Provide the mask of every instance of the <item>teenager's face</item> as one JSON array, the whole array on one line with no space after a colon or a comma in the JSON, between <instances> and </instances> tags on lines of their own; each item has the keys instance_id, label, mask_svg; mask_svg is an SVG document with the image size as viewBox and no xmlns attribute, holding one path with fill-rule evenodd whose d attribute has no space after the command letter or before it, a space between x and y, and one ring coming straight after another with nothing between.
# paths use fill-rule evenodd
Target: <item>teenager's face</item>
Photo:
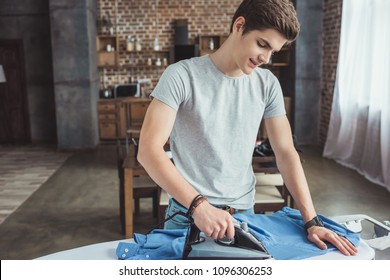
<instances>
[{"instance_id":1,"label":"teenager's face","mask_svg":"<svg viewBox=\"0 0 390 280\"><path fill-rule=\"evenodd\" d=\"M287 40L281 33L273 29L268 29L260 31L254 30L242 35L242 28L241 31L238 31L238 38L236 46L236 50L235 60L237 65L244 74L249 74L257 67L261 65L269 63L272 54L280 50L285 44Z\"/></svg>"}]
</instances>

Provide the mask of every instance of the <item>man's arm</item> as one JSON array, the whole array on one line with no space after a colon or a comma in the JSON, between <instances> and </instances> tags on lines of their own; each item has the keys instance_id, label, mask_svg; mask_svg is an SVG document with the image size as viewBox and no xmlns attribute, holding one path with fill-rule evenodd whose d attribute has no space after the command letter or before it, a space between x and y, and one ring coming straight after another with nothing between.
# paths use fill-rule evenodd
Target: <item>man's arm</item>
<instances>
[{"instance_id":1,"label":"man's arm","mask_svg":"<svg viewBox=\"0 0 390 280\"><path fill-rule=\"evenodd\" d=\"M288 189L293 197L297 207L300 211L305 223L311 220L317 215L312 201L308 185L304 173L299 156L293 144L291 129L286 116L273 117L265 120L265 125L270 142L275 155L278 168ZM308 229L308 239L322 249L326 249L326 245L324 241L330 242L341 251L344 255L356 255L357 249L346 239L338 235L332 231L323 227L314 226Z\"/></svg>"},{"instance_id":2,"label":"man's arm","mask_svg":"<svg viewBox=\"0 0 390 280\"><path fill-rule=\"evenodd\" d=\"M176 168L166 155L163 148L168 139L173 127L176 116L176 111L159 100L154 99L151 103L147 111L141 130L138 154L137 158L153 180L185 207L189 208L192 200L199 194L180 174ZM206 201L195 208L193 215L195 223L201 231L202 231L208 236L212 236L213 238L224 237L225 233L230 237L234 237L234 229L230 215L226 212L212 206Z\"/></svg>"},{"instance_id":3,"label":"man's arm","mask_svg":"<svg viewBox=\"0 0 390 280\"><path fill-rule=\"evenodd\" d=\"M184 179L178 172L165 153L164 146L168 139L174 123L176 115L176 111L155 98L151 103L148 109L141 129L139 147L137 159L156 183L177 199L181 203L185 206L189 206L193 198L198 194ZM185 189L187 190L184 192L179 190Z\"/></svg>"}]
</instances>

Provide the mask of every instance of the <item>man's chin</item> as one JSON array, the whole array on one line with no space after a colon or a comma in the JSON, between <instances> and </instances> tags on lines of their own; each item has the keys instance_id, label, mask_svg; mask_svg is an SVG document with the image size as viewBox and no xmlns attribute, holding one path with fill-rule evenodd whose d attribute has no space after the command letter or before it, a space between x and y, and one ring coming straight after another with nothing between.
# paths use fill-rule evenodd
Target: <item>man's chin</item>
<instances>
[{"instance_id":1,"label":"man's chin","mask_svg":"<svg viewBox=\"0 0 390 280\"><path fill-rule=\"evenodd\" d=\"M247 67L243 69L240 70L244 73L242 74L249 75L253 72L254 68Z\"/></svg>"}]
</instances>

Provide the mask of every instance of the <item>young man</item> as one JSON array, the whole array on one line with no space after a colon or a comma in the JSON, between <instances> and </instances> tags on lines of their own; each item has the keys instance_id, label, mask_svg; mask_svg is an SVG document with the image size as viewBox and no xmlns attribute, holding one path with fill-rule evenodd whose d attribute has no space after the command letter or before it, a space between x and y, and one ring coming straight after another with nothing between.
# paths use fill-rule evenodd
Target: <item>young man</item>
<instances>
[{"instance_id":1,"label":"young man","mask_svg":"<svg viewBox=\"0 0 390 280\"><path fill-rule=\"evenodd\" d=\"M138 159L152 178L172 196L167 211L168 216L178 211L190 212L198 228L211 238L234 237L234 228L231 215L222 209L228 206L239 212L253 213L255 187L255 178L252 167L252 155L260 122L263 117L267 133L276 157L278 167L289 190L308 227L308 239L324 250L326 247L325 241L332 242L344 255L354 255L357 251L348 240L323 227L319 224L299 157L292 143L292 135L283 104L283 94L276 78L270 71L257 67L268 63L273 53L278 51L285 45L295 40L299 32L299 25L293 5L287 0L244 0L233 17L230 35L221 47L213 54L182 61L169 66L163 74L152 94L153 98L146 115L141 132ZM166 228L188 227L186 217L178 216L166 223ZM167 157L163 148L169 137L174 164Z\"/></svg>"}]
</instances>

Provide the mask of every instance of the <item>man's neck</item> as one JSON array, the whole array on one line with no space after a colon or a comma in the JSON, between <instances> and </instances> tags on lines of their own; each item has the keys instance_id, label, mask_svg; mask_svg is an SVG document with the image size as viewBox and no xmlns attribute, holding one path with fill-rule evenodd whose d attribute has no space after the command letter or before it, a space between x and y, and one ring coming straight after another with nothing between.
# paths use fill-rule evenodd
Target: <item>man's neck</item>
<instances>
[{"instance_id":1,"label":"man's neck","mask_svg":"<svg viewBox=\"0 0 390 280\"><path fill-rule=\"evenodd\" d=\"M231 36L228 37L228 38L222 45L218 50L211 54L210 53L210 58L212 62L217 68L220 72L221 71L224 75L232 77L237 77L243 75L243 73L234 60L233 55L232 57L233 50Z\"/></svg>"}]
</instances>

